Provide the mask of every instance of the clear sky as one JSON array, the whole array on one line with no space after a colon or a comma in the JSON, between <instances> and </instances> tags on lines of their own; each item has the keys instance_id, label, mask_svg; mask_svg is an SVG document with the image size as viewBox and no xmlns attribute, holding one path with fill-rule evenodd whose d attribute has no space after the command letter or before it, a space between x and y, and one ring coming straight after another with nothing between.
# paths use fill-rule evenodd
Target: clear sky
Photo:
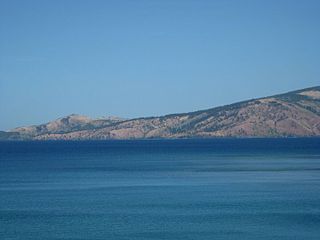
<instances>
[{"instance_id":1,"label":"clear sky","mask_svg":"<svg viewBox=\"0 0 320 240\"><path fill-rule=\"evenodd\" d=\"M198 110L231 103L236 101L279 93L320 84L320 1L284 0L253 1L239 0L204 1L198 0L130 0L126 1L64 0L20 0L0 0L0 130L6 130L17 126L43 123L56 118L73 113L83 114L95 117L114 115L128 118Z\"/></svg>"}]
</instances>

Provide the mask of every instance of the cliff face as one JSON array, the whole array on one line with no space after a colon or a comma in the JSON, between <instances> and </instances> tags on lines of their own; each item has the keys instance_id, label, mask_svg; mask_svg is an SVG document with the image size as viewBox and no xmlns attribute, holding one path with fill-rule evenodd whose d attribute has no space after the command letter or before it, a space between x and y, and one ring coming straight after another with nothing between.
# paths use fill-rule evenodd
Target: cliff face
<instances>
[{"instance_id":1,"label":"cliff face","mask_svg":"<svg viewBox=\"0 0 320 240\"><path fill-rule=\"evenodd\" d=\"M310 88L264 98L250 100L233 104L190 113L175 114L158 117L141 118L128 120L118 119L111 119L93 120L83 116L73 115L45 124L37 126L17 128L11 132L17 134L26 139L46 140L65 139L126 139L149 138L180 138L203 137L275 137L298 136L320 136L320 87Z\"/></svg>"}]
</instances>

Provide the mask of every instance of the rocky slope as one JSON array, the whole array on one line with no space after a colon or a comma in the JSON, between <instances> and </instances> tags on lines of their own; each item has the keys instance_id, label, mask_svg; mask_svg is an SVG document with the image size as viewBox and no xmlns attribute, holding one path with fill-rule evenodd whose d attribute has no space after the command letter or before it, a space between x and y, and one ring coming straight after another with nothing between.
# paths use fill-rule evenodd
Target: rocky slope
<instances>
[{"instance_id":1,"label":"rocky slope","mask_svg":"<svg viewBox=\"0 0 320 240\"><path fill-rule=\"evenodd\" d=\"M125 119L114 117L108 117L97 119L92 119L86 116L75 114L71 114L71 115L57 119L53 121L44 124L24 127L20 127L13 129L6 134L18 134L22 138L26 139L35 138L42 135L51 134L65 134L76 131L102 128L118 122L124 121ZM11 138L14 136L10 136Z\"/></svg>"},{"instance_id":2,"label":"rocky slope","mask_svg":"<svg viewBox=\"0 0 320 240\"><path fill-rule=\"evenodd\" d=\"M17 128L6 134L14 134L15 140L18 134L22 139L50 140L109 139L128 139L151 138L180 138L203 137L276 137L299 136L320 136L320 87L313 87L283 94L257 99L250 100L233 104L190 113L175 114L158 117L141 118L128 120L118 119L109 119L93 120L83 116L73 115L45 124L37 126Z\"/></svg>"}]
</instances>

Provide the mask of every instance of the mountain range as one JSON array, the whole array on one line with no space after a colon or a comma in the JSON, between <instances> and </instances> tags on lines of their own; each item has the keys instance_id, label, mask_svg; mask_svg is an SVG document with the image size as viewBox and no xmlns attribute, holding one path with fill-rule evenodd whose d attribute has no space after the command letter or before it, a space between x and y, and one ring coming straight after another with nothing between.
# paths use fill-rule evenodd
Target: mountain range
<instances>
[{"instance_id":1,"label":"mountain range","mask_svg":"<svg viewBox=\"0 0 320 240\"><path fill-rule=\"evenodd\" d=\"M117 139L143 139L166 138L198 138L221 137L305 137L320 136L320 86L316 87L308 88L277 95L244 101L228 105L187 113L172 114L158 117L146 117L131 119L126 119L115 117L109 117L97 119L92 119L86 116L74 114L44 124L24 127L19 127L6 132L0 131L0 140L94 140Z\"/></svg>"}]
</instances>

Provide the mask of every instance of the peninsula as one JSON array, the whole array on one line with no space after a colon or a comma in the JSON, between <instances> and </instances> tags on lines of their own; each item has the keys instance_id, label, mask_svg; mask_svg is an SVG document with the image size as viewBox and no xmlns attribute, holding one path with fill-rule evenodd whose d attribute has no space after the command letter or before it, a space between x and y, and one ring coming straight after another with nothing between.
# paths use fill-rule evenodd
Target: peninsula
<instances>
[{"instance_id":1,"label":"peninsula","mask_svg":"<svg viewBox=\"0 0 320 240\"><path fill-rule=\"evenodd\" d=\"M40 125L21 127L16 128L6 132L0 132L0 140L94 140L117 139L143 139L166 138L201 138L224 137L303 137L320 136L320 86L319 86L277 95L244 101L224 106L186 113L173 114L156 117L144 117L132 119L124 119L115 117L111 117L98 119L92 119L88 117L74 114Z\"/></svg>"}]
</instances>

